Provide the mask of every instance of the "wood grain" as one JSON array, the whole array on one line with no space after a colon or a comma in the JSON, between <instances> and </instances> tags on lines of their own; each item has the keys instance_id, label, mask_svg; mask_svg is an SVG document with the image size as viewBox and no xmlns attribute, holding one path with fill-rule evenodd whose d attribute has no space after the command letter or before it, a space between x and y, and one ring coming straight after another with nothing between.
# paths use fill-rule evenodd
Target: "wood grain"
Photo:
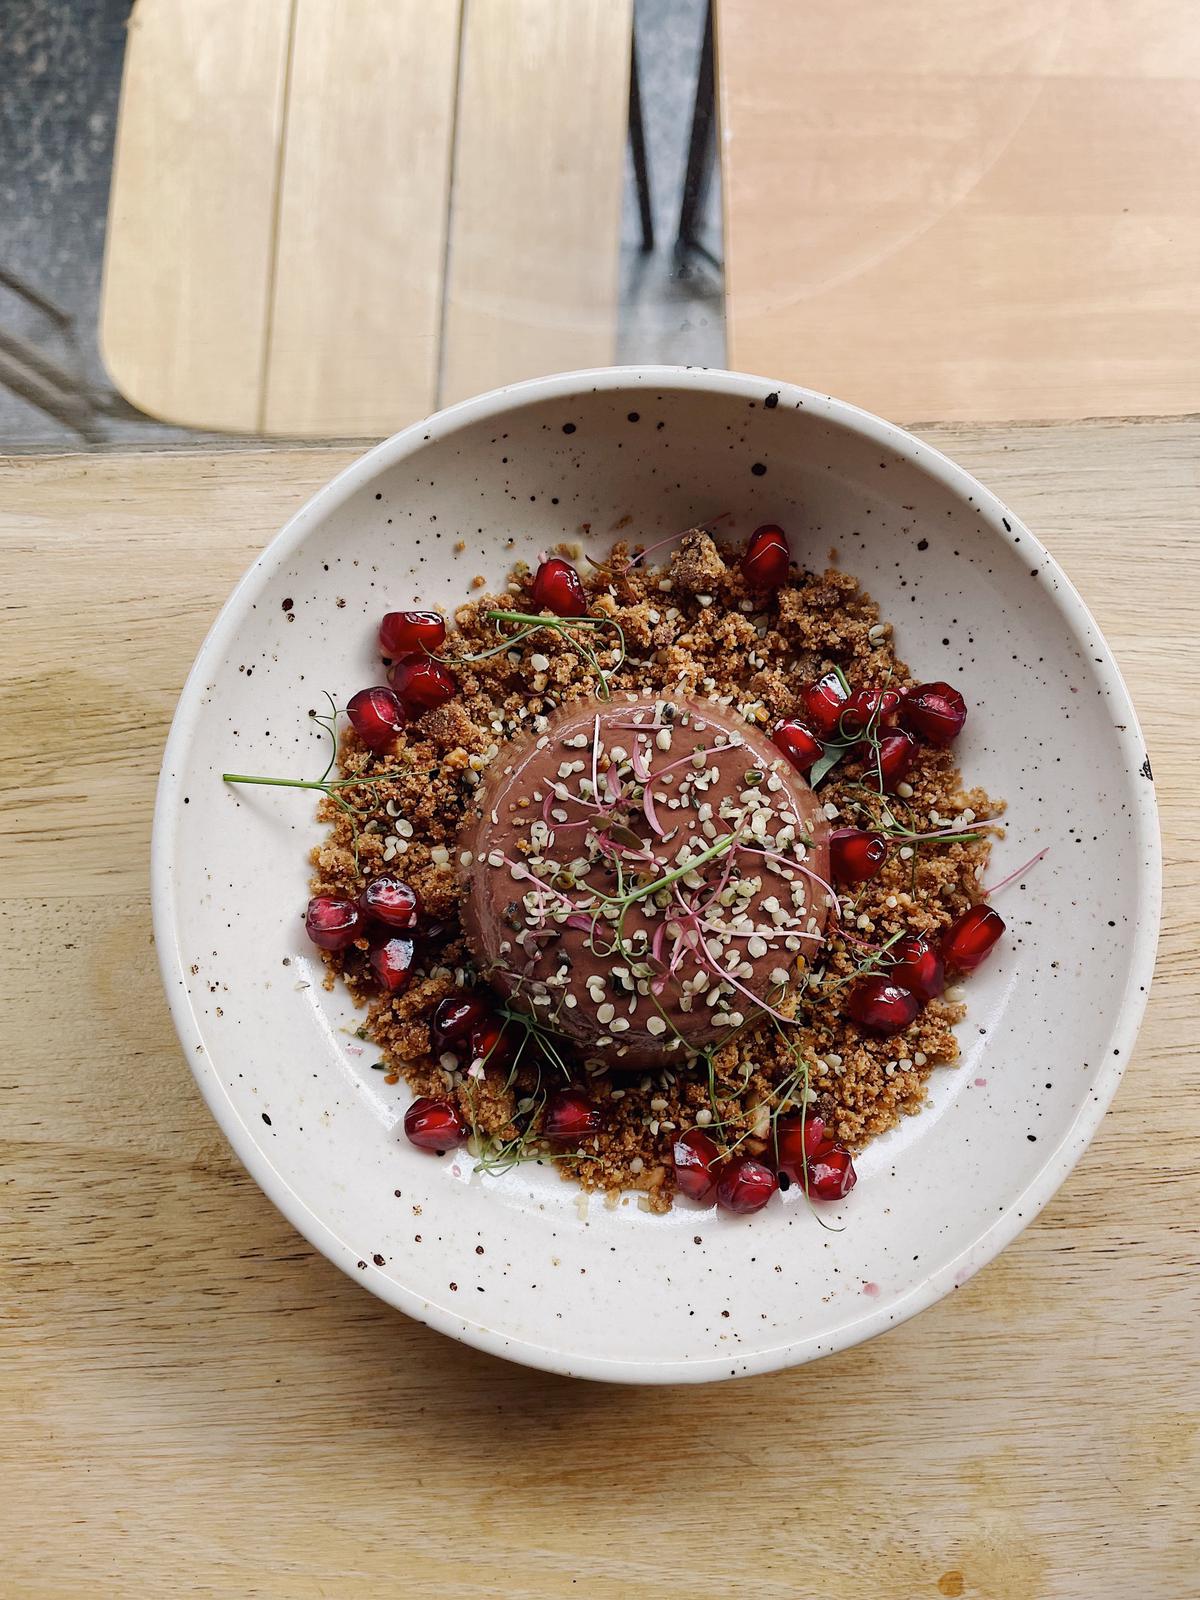
<instances>
[{"instance_id":1,"label":"wood grain","mask_svg":"<svg viewBox=\"0 0 1200 1600\"><path fill-rule=\"evenodd\" d=\"M130 17L115 154L102 293L100 338L107 370L124 397L152 416L198 427L253 431L259 425L274 238L275 202L293 0L187 0L139 0Z\"/></svg>"},{"instance_id":2,"label":"wood grain","mask_svg":"<svg viewBox=\"0 0 1200 1600\"><path fill-rule=\"evenodd\" d=\"M876 0L779 6L772 0L719 0L717 53L722 131L729 365L784 376L892 416L956 418L1069 417L1195 411L1200 404L1200 8L1180 0L926 0L917 8Z\"/></svg>"},{"instance_id":3,"label":"wood grain","mask_svg":"<svg viewBox=\"0 0 1200 1600\"><path fill-rule=\"evenodd\" d=\"M440 398L444 404L519 378L612 362L615 348L620 204L624 170L632 4L626 0L470 0L465 9Z\"/></svg>"},{"instance_id":4,"label":"wood grain","mask_svg":"<svg viewBox=\"0 0 1200 1600\"><path fill-rule=\"evenodd\" d=\"M293 509L348 459L336 450L78 456L0 461L0 694L0 925L4 938L3 1320L0 1336L0 1527L5 1595L21 1600L134 1595L546 1597L578 1593L613 1600L685 1587L701 1600L742 1592L881 1600L1090 1600L1119 1593L1171 1600L1195 1593L1200 1436L1197 1261L1200 1110L1195 1093L1200 823L1193 756L1200 612L1200 423L1186 421L922 430L1026 515L1082 589L1121 660L1144 719L1162 810L1168 879L1161 960L1142 1037L1115 1105L1088 1155L1038 1222L963 1290L886 1337L803 1370L698 1391L617 1390L531 1373L455 1345L375 1302L299 1240L238 1167L200 1100L173 1038L154 969L145 880L153 787L170 712L193 653L234 578Z\"/></svg>"},{"instance_id":5,"label":"wood grain","mask_svg":"<svg viewBox=\"0 0 1200 1600\"><path fill-rule=\"evenodd\" d=\"M273 292L260 432L277 435L364 435L393 432L436 406L451 153L457 91L459 0L298 0L288 98Z\"/></svg>"},{"instance_id":6,"label":"wood grain","mask_svg":"<svg viewBox=\"0 0 1200 1600\"><path fill-rule=\"evenodd\" d=\"M124 396L153 416L195 427L299 437L388 434L447 402L515 379L611 361L615 349L621 190L624 176L632 0L318 0L138 0L130 26L111 202L102 311L102 343L109 372Z\"/></svg>"}]
</instances>

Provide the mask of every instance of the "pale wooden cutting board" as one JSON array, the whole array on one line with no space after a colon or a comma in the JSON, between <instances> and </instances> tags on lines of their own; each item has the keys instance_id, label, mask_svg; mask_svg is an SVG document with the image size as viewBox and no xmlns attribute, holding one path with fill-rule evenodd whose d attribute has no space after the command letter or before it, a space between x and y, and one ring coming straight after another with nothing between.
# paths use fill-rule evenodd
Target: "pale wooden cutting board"
<instances>
[{"instance_id":1,"label":"pale wooden cutting board","mask_svg":"<svg viewBox=\"0 0 1200 1600\"><path fill-rule=\"evenodd\" d=\"M313 1253L240 1170L200 1100L170 1028L151 949L146 861L154 785L169 717L194 651L235 578L289 514L348 458L337 450L74 456L0 461L0 693L0 916L6 948L2 1009L4 1123L0 1380L0 1589L17 1600L103 1595L558 1597L821 1595L824 1600L1097 1600L1115 1594L1174 1600L1196 1593L1200 1417L1196 1048L1200 821L1195 762L1200 612L1199 423L1186 421L922 430L1017 507L1078 582L1121 660L1143 718L1162 807L1168 887L1159 971L1141 1041L1098 1140L1039 1221L963 1290L884 1338L802 1370L702 1390L620 1390L552 1378L462 1348L383 1306Z\"/></svg>"}]
</instances>

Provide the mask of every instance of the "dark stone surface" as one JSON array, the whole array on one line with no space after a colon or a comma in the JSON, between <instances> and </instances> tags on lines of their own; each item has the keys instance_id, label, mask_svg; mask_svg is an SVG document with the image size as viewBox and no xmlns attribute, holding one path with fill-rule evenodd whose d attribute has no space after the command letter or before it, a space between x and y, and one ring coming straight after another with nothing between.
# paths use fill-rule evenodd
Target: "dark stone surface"
<instances>
[{"instance_id":1,"label":"dark stone surface","mask_svg":"<svg viewBox=\"0 0 1200 1600\"><path fill-rule=\"evenodd\" d=\"M107 386L95 338L112 150L129 0L0 0L0 265L74 317L83 373L94 384ZM77 436L5 389L0 387L0 445L71 442ZM71 355L51 321L6 288L0 287L0 325L65 363Z\"/></svg>"}]
</instances>

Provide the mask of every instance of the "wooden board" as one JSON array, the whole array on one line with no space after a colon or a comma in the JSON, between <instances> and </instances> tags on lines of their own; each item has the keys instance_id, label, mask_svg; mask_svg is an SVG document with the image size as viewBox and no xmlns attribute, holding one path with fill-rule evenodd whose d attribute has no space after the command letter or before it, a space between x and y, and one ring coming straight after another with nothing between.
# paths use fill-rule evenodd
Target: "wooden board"
<instances>
[{"instance_id":1,"label":"wooden board","mask_svg":"<svg viewBox=\"0 0 1200 1600\"><path fill-rule=\"evenodd\" d=\"M1196 1592L1200 1429L1196 1049L1200 819L1194 761L1200 617L1200 422L922 430L1025 514L1080 586L1119 656L1143 716L1162 808L1168 879L1161 960L1145 1026L1121 1091L1092 1148L1039 1221L963 1290L888 1336L805 1369L704 1390L619 1390L534 1374L461 1347L385 1308L309 1249L240 1170L200 1100L173 1036L154 967L146 897L152 792L169 718L192 654L235 578L287 516L349 457L335 450L76 456L0 461L0 695L0 930L4 934L0 1389L0 1533L6 1598L53 1600L95 1595L546 1597L742 1593L852 1600L1093 1600L1118 1593L1173 1600Z\"/></svg>"},{"instance_id":2,"label":"wooden board","mask_svg":"<svg viewBox=\"0 0 1200 1600\"><path fill-rule=\"evenodd\" d=\"M820 0L786 7L769 0L718 0L718 69L724 181L729 365L812 385L890 416L954 418L1069 417L1200 410L1200 10L1179 0L925 0L915 8L880 0Z\"/></svg>"},{"instance_id":3,"label":"wooden board","mask_svg":"<svg viewBox=\"0 0 1200 1600\"><path fill-rule=\"evenodd\" d=\"M109 222L102 310L102 345L109 372L121 393L152 416L194 427L300 437L389 434L447 401L515 379L613 359L633 0L312 0L138 0L130 22Z\"/></svg>"},{"instance_id":4,"label":"wooden board","mask_svg":"<svg viewBox=\"0 0 1200 1600\"><path fill-rule=\"evenodd\" d=\"M124 397L152 416L197 427L253 431L259 426L274 239L275 200L293 0L141 0L130 16L114 162L99 336L108 372Z\"/></svg>"},{"instance_id":5,"label":"wooden board","mask_svg":"<svg viewBox=\"0 0 1200 1600\"><path fill-rule=\"evenodd\" d=\"M444 404L519 378L613 362L615 354L619 225L628 93L632 0L468 0L466 7L446 300L441 399Z\"/></svg>"},{"instance_id":6,"label":"wooden board","mask_svg":"<svg viewBox=\"0 0 1200 1600\"><path fill-rule=\"evenodd\" d=\"M298 0L279 202L278 235L261 431L279 435L390 433L436 407L451 151L458 64L460 0Z\"/></svg>"}]
</instances>

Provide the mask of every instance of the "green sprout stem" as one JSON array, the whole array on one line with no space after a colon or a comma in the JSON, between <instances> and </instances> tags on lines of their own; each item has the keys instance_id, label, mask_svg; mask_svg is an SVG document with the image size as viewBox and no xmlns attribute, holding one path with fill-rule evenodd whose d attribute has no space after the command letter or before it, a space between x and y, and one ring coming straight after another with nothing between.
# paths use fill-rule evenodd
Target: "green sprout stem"
<instances>
[{"instance_id":1,"label":"green sprout stem","mask_svg":"<svg viewBox=\"0 0 1200 1600\"><path fill-rule=\"evenodd\" d=\"M460 657L434 657L452 665L458 662L476 662L494 657L514 648L537 631L546 630L558 633L588 661L598 680L598 694L605 699L611 698L607 680L610 671L617 670L625 663L627 649L623 628L614 618L585 616L566 619L497 609L486 612L487 619L495 623L512 623L522 630L487 650ZM603 668L593 648L571 630L581 626L596 628L608 627L615 631L620 641L620 659L614 668Z\"/></svg>"},{"instance_id":2,"label":"green sprout stem","mask_svg":"<svg viewBox=\"0 0 1200 1600\"><path fill-rule=\"evenodd\" d=\"M671 886L688 874L728 851L738 840L738 834L728 833L700 854L661 877L622 895L610 895L600 890L593 890L589 892L610 903L621 905L624 910L637 901L643 899Z\"/></svg>"},{"instance_id":3,"label":"green sprout stem","mask_svg":"<svg viewBox=\"0 0 1200 1600\"><path fill-rule=\"evenodd\" d=\"M222 781L230 783L286 787L327 792L335 788L362 786L383 782L393 781L403 776L399 771L367 776L348 777L339 779L301 780L229 773L222 773Z\"/></svg>"}]
</instances>

